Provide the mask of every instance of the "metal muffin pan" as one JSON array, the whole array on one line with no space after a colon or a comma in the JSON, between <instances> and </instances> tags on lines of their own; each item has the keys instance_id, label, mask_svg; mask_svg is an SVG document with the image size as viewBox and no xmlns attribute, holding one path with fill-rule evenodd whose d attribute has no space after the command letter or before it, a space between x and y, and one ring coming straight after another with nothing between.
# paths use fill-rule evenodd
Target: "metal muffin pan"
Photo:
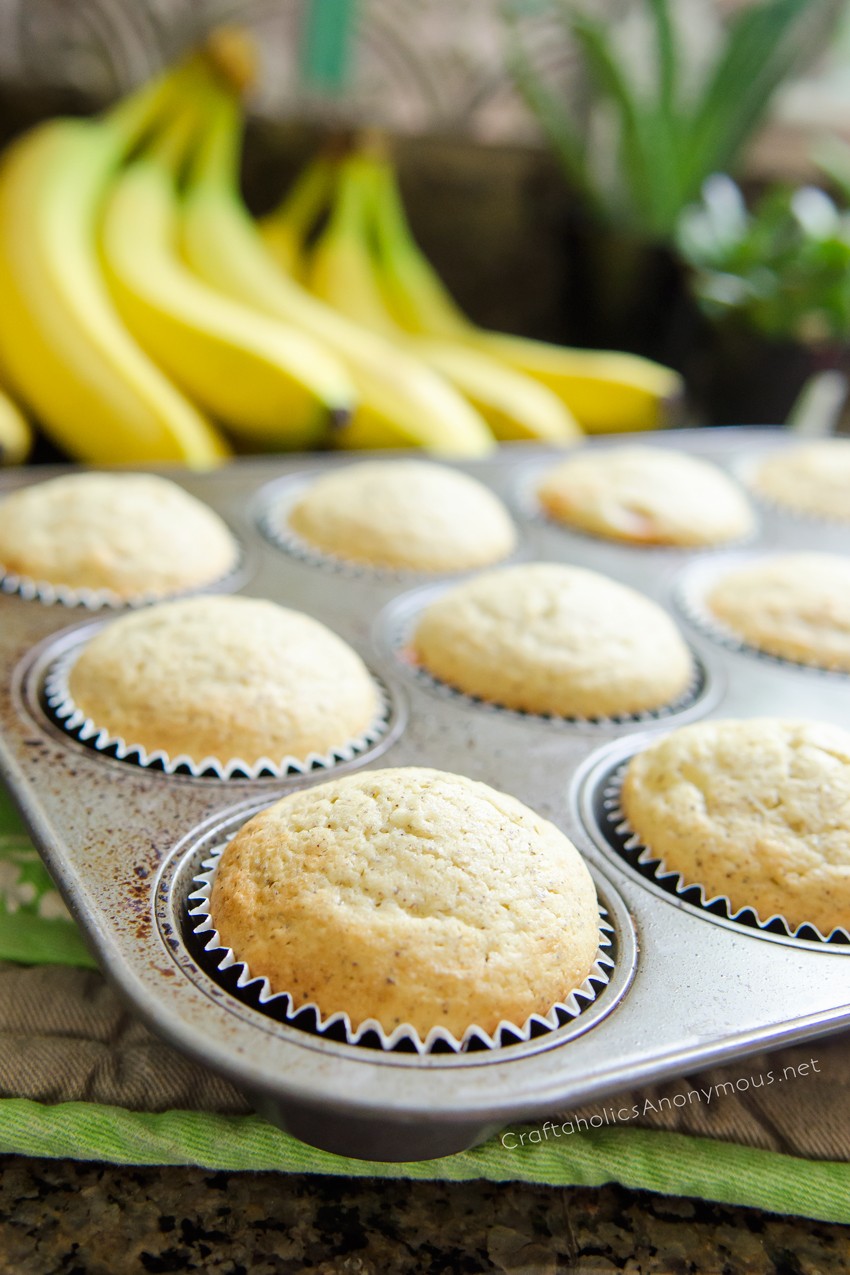
<instances>
[{"instance_id":1,"label":"metal muffin pan","mask_svg":"<svg viewBox=\"0 0 850 1275\"><path fill-rule=\"evenodd\" d=\"M45 712L42 683L51 660L98 614L0 593L0 769L49 868L101 965L138 1014L173 1045L229 1077L265 1116L310 1144L362 1159L399 1160L439 1156L471 1146L512 1121L541 1119L618 1091L850 1026L850 945L800 941L713 917L641 877L606 844L595 817L597 787L633 745L702 716L787 715L850 724L850 677L826 676L724 647L679 613L674 600L679 573L711 552L624 546L572 533L537 515L527 499L535 477L558 453L514 445L485 460L459 465L505 498L521 528L519 559L560 561L589 567L636 587L672 611L705 672L699 699L681 712L638 721L570 723L506 712L436 692L400 666L393 636L426 577L327 569L271 543L259 524L283 478L361 459L347 456L245 460L207 476L177 472L168 475L223 514L245 548L244 573L230 586L303 610L327 624L355 647L390 691L392 728L368 753L336 768L281 778L219 780L147 769L95 752L67 735ZM424 764L459 772L512 794L561 826L587 856L614 931L615 963L609 984L577 1018L556 1031L517 1045L462 1054L387 1052L308 1034L250 1007L212 977L193 945L185 917L194 872L213 840L286 792L356 768ZM715 461L734 473L750 459L793 441L776 430L729 429L640 436L640 443L672 446ZM753 550L819 549L850 553L850 528L794 518L764 506ZM0 492L61 470L0 475ZM635 439L610 438L586 444L601 449Z\"/></svg>"}]
</instances>

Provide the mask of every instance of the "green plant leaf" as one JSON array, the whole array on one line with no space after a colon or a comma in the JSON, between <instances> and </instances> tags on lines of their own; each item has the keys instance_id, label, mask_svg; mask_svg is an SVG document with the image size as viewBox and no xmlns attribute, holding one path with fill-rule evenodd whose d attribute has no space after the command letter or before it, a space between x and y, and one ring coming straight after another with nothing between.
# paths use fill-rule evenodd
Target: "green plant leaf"
<instances>
[{"instance_id":1,"label":"green plant leaf","mask_svg":"<svg viewBox=\"0 0 850 1275\"><path fill-rule=\"evenodd\" d=\"M731 169L743 144L763 117L775 90L799 60L800 52L790 36L810 4L810 0L770 0L740 14L730 29L726 46L691 117L686 175L682 188L684 198L692 198L707 173Z\"/></svg>"},{"instance_id":2,"label":"green plant leaf","mask_svg":"<svg viewBox=\"0 0 850 1275\"><path fill-rule=\"evenodd\" d=\"M648 0L655 26L658 68L659 102L662 113L672 121L677 118L676 107L677 60L678 54L671 18L668 0Z\"/></svg>"},{"instance_id":3,"label":"green plant leaf","mask_svg":"<svg viewBox=\"0 0 850 1275\"><path fill-rule=\"evenodd\" d=\"M713 172L728 171L765 112L776 89L786 76L811 53L813 43L834 23L841 0L765 0L742 11L729 27L724 47L695 102L686 105L682 52L676 37L671 0L640 0L655 39L656 88L639 92L615 54L609 25L591 16L586 3L581 10L570 0L548 0L548 8L560 17L566 36L578 46L587 80L591 112L609 111L616 129L615 179L606 184L589 146L585 128L572 117L557 95L546 88L525 50L515 39L511 63L518 85L549 138L573 187L597 214L644 238L671 241L681 209L698 197L703 181ZM543 0L506 0L515 32L519 11L539 13Z\"/></svg>"},{"instance_id":4,"label":"green plant leaf","mask_svg":"<svg viewBox=\"0 0 850 1275\"><path fill-rule=\"evenodd\" d=\"M652 152L651 121L641 109L631 85L614 57L603 25L581 15L575 15L568 19L571 30L596 81L601 97L607 99L615 109L620 129L620 158L630 191L635 218L643 227L650 226L654 219L651 158Z\"/></svg>"}]
</instances>

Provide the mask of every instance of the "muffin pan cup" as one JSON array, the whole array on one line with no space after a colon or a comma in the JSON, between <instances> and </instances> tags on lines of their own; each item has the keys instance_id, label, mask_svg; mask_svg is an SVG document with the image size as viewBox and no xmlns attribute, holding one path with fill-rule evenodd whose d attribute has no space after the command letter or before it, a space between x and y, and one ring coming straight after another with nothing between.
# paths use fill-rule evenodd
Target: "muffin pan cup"
<instances>
[{"instance_id":1,"label":"muffin pan cup","mask_svg":"<svg viewBox=\"0 0 850 1275\"><path fill-rule=\"evenodd\" d=\"M394 658L404 673L429 692L467 708L481 712L502 714L517 720L535 722L544 727L569 729L579 727L597 728L607 730L685 716L699 711L703 700L710 696L711 687L706 668L695 652L691 650L692 665L689 685L674 700L641 710L605 716L566 716L558 714L544 714L513 708L493 700L487 700L474 696L435 676L416 657L413 638L417 623L428 606L439 598L448 585L428 585L403 595L389 607L379 621L376 639Z\"/></svg>"},{"instance_id":2,"label":"muffin pan cup","mask_svg":"<svg viewBox=\"0 0 850 1275\"><path fill-rule=\"evenodd\" d=\"M412 585L417 582L438 579L443 577L458 578L484 569L521 561L523 547L519 542L510 552L477 567L451 567L443 569L371 563L365 560L349 559L322 549L303 537L291 524L289 514L314 479L320 477L323 470L318 466L305 472L273 482L259 495L256 522L258 528L269 542L283 552L308 565L352 578L364 577L368 579Z\"/></svg>"},{"instance_id":3,"label":"muffin pan cup","mask_svg":"<svg viewBox=\"0 0 850 1275\"><path fill-rule=\"evenodd\" d=\"M773 445L738 457L731 471L748 493L755 506L770 520L778 519L797 526L798 530L810 530L821 531L827 534L844 532L845 537L850 534L850 520L809 508L796 507L777 500L758 486L758 472L761 464L784 447L784 440L776 438L774 430L769 432L774 433ZM794 440L797 445L818 441L814 438L800 438Z\"/></svg>"},{"instance_id":4,"label":"muffin pan cup","mask_svg":"<svg viewBox=\"0 0 850 1275\"><path fill-rule=\"evenodd\" d=\"M754 905L749 903L734 904L728 895L713 892L701 882L684 877L640 838L630 823L622 807L621 795L628 762L623 762L603 780L601 794L604 817L596 821L599 829L614 851L672 895L685 900L713 915L767 934L781 934L790 939L847 945L850 952L850 929L836 925L829 933L825 933L813 922L803 921L795 926L781 912L763 917Z\"/></svg>"},{"instance_id":5,"label":"muffin pan cup","mask_svg":"<svg viewBox=\"0 0 850 1275\"><path fill-rule=\"evenodd\" d=\"M390 729L392 709L388 693L378 680L374 682L378 698L378 710L372 722L359 736L341 743L326 753L311 752L305 757L287 756L277 759L263 757L249 761L242 758L220 758L212 756L193 758L186 754L171 755L164 749L148 749L143 745L112 734L90 718L75 703L69 687L69 678L74 663L82 649L82 644L73 646L58 657L47 672L44 682L44 701L53 718L71 737L95 750L142 767L154 767L169 774L184 773L197 777L211 777L223 780L233 779L283 778L290 775L308 775L318 771L329 771L343 763L351 762L374 747Z\"/></svg>"},{"instance_id":6,"label":"muffin pan cup","mask_svg":"<svg viewBox=\"0 0 850 1275\"><path fill-rule=\"evenodd\" d=\"M504 1020L490 1033L479 1025L471 1024L460 1038L437 1025L423 1038L412 1024L401 1024L389 1032L374 1017L354 1023L346 1012L324 1015L314 1002L299 1004L289 991L274 992L266 978L251 974L248 964L222 943L209 911L209 900L220 855L226 847L226 842L214 849L193 882L196 887L187 900L191 930L218 972L237 971L235 994L245 993L246 1001L264 1012L273 1012L287 1022L320 1035L337 1027L346 1043L356 1046L362 1043L387 1051L403 1047L422 1056L443 1049L460 1054L474 1048L499 1049L557 1030L570 1020L577 1019L584 1008L595 1001L599 990L607 985L614 967L612 938L613 930L604 907L600 905L599 945L594 963L585 979L562 1001L554 1003L545 1015L533 1013L522 1024Z\"/></svg>"},{"instance_id":7,"label":"muffin pan cup","mask_svg":"<svg viewBox=\"0 0 850 1275\"><path fill-rule=\"evenodd\" d=\"M290 790L329 778L328 770L228 781L122 762L69 736L45 705L45 679L56 660L86 638L93 618L0 592L0 769L54 878L97 958L135 1013L177 1048L231 1079L264 1115L306 1142L363 1159L406 1160L444 1155L474 1144L513 1121L538 1121L630 1088L850 1026L848 945L799 940L708 914L643 878L597 836L585 806L586 781L617 747L624 759L639 743L696 716L786 715L850 722L850 684L730 652L678 616L707 677L708 691L680 716L636 723L551 723L438 695L403 670L385 639L387 616L411 584L377 576L330 574L269 544L257 527L257 510L270 483L348 460L308 456L242 461L214 473L168 475L220 512L244 545L251 568L238 587L311 614L353 646L389 693L393 712L388 731L367 751L339 764L332 774L361 767L426 765L467 775L511 794L562 828L585 856L612 929L613 965L594 999L565 1025L501 1046L422 1052L351 1044L336 1028L313 1033L269 1014L231 987L239 972L211 969L189 928L188 901L203 863L245 820ZM675 578L691 556L574 537L539 519L520 520L524 557L585 565L630 585L672 610ZM714 430L641 437L641 442L677 445L728 467L783 443L776 431ZM538 472L555 450L518 446L461 466L506 499L522 474ZM850 533L765 517L758 549L813 548L850 553ZM22 470L0 475L0 490L8 490L31 477ZM604 448L627 440L607 437L587 444Z\"/></svg>"},{"instance_id":8,"label":"muffin pan cup","mask_svg":"<svg viewBox=\"0 0 850 1275\"><path fill-rule=\"evenodd\" d=\"M237 559L225 573L203 585L166 593L144 592L125 597L107 588L95 589L39 580L8 570L0 562L0 594L16 595L27 601L35 601L47 606L57 606L94 612L134 609L204 593L229 591L238 587L247 567L242 546L237 542Z\"/></svg>"},{"instance_id":9,"label":"muffin pan cup","mask_svg":"<svg viewBox=\"0 0 850 1275\"><path fill-rule=\"evenodd\" d=\"M757 504L751 491L745 487L739 474L730 468L728 474L742 490L742 494L750 500L755 524L752 529L741 534L712 542L701 542L688 545L672 541L643 541L639 539L598 534L557 516L546 508L538 494L539 484L552 466L551 462L541 461L520 475L513 485L508 503L519 517L560 533L565 539L575 537L580 545L586 541L605 544L627 553L666 555L670 561L677 561L677 556L694 557L745 547L757 541L760 533ZM655 443L664 450L677 449L674 434L642 433L638 435L609 436L609 445L639 447ZM676 434L696 431L675 431ZM704 455L693 450L692 454Z\"/></svg>"},{"instance_id":10,"label":"muffin pan cup","mask_svg":"<svg viewBox=\"0 0 850 1275\"><path fill-rule=\"evenodd\" d=\"M741 569L767 562L780 555L749 553L733 554L718 554L705 562L693 563L684 569L675 586L674 595L679 611L691 624L700 629L720 645L753 658L827 677L849 678L850 670L827 666L814 660L798 660L766 650L748 641L713 612L708 604L708 597L713 587L729 574Z\"/></svg>"}]
</instances>

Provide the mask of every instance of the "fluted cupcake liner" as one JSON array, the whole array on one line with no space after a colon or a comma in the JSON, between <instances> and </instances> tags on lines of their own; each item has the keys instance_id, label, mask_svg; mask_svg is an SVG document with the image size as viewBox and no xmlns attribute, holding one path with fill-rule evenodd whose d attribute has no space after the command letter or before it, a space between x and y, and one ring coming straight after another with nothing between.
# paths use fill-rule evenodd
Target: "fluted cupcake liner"
<instances>
[{"instance_id":1,"label":"fluted cupcake liner","mask_svg":"<svg viewBox=\"0 0 850 1275\"><path fill-rule=\"evenodd\" d=\"M170 755L165 749L149 750L142 745L111 734L91 719L76 705L69 687L70 672L81 650L79 646L73 648L55 661L45 677L44 697L52 717L70 736L98 752L143 768L153 768L169 774L181 773L200 778L235 779L282 778L295 774L308 774L354 760L380 741L390 729L391 703L389 693L382 683L372 675L378 698L378 709L374 719L362 734L324 753L311 752L305 757L286 756L281 759L262 757L252 762L237 757L225 759L211 756L197 759L185 754Z\"/></svg>"},{"instance_id":2,"label":"fluted cupcake liner","mask_svg":"<svg viewBox=\"0 0 850 1275\"><path fill-rule=\"evenodd\" d=\"M702 883L686 880L678 870L670 868L661 857L643 842L630 824L622 808L622 788L629 762L625 761L608 778L603 790L602 800L607 826L602 829L610 845L625 861L638 868L641 874L658 885L668 893L707 912L738 924L754 933L776 934L789 938L840 946L850 943L850 930L836 925L827 935L813 922L803 922L795 927L779 912L763 918L752 904L735 907L728 895L711 893Z\"/></svg>"},{"instance_id":3,"label":"fluted cupcake liner","mask_svg":"<svg viewBox=\"0 0 850 1275\"><path fill-rule=\"evenodd\" d=\"M82 608L90 611L136 609L162 602L173 601L201 593L219 590L240 573L244 564L244 552L240 544L238 555L232 566L220 576L202 584L171 593L148 591L124 597L107 588L95 589L51 583L10 571L0 564L0 593L18 596L27 601L35 601L47 606L58 605L71 609Z\"/></svg>"},{"instance_id":4,"label":"fluted cupcake liner","mask_svg":"<svg viewBox=\"0 0 850 1275\"><path fill-rule=\"evenodd\" d=\"M850 675L850 671L779 655L765 650L748 642L720 619L710 610L707 600L711 588L733 570L769 560L781 555L779 551L772 553L756 553L718 558L710 562L695 564L687 569L674 588L674 597L679 610L691 623L724 648L761 660L769 664L800 670L821 677L845 679Z\"/></svg>"},{"instance_id":5,"label":"fluted cupcake liner","mask_svg":"<svg viewBox=\"0 0 850 1275\"><path fill-rule=\"evenodd\" d=\"M743 547L753 543L758 537L760 529L757 520L752 530L744 535L725 540L704 544L681 544L648 542L635 539L621 538L591 531L566 521L560 520L545 508L538 495L538 488L550 467L542 468L535 466L531 473L520 475L515 486L512 503L519 514L528 521L553 528L586 541L616 549L633 550L643 553L652 552L673 555L701 555Z\"/></svg>"},{"instance_id":6,"label":"fluted cupcake liner","mask_svg":"<svg viewBox=\"0 0 850 1275\"><path fill-rule=\"evenodd\" d=\"M388 1051L414 1052L421 1055L437 1052L467 1053L474 1050L503 1048L545 1035L578 1018L609 982L614 965L613 926L608 922L606 909L599 903L599 944L596 959L586 979L563 1001L554 1003L546 1015L532 1014L522 1025L503 1020L491 1034L479 1025L470 1025L459 1038L444 1027L434 1026L423 1039L415 1027L402 1023L388 1033L374 1017L354 1024L346 1012L340 1011L324 1015L314 1001L297 1004L290 992L273 992L266 977L251 974L247 964L222 943L209 912L209 900L217 866L227 841L211 850L192 882L198 887L187 897L188 917L200 960L209 967L208 972L238 999L284 1023L314 1035L324 1036L357 1046Z\"/></svg>"},{"instance_id":7,"label":"fluted cupcake liner","mask_svg":"<svg viewBox=\"0 0 850 1275\"><path fill-rule=\"evenodd\" d=\"M695 653L691 650L692 670L691 681L682 693L674 700L654 708L618 714L593 716L567 716L556 714L546 714L516 709L471 695L432 675L417 659L412 642L413 630L420 613L418 609L413 613L403 614L395 620L389 636L391 645L398 662L421 686L447 700L462 706L500 715L516 721L543 722L555 727L589 726L601 729L625 725L639 725L665 719L688 710L702 699L708 688L708 677L705 667Z\"/></svg>"},{"instance_id":8,"label":"fluted cupcake liner","mask_svg":"<svg viewBox=\"0 0 850 1275\"><path fill-rule=\"evenodd\" d=\"M315 475L308 474L289 480L281 491L264 501L257 518L258 525L265 538L277 548L303 563L351 578L370 578L390 583L408 584L445 577L464 576L483 567L442 568L430 569L411 567L397 567L350 560L316 547L297 533L289 521L289 515L296 501L314 480ZM519 545L512 553L492 563L482 564L487 567L508 564L522 559Z\"/></svg>"}]
</instances>

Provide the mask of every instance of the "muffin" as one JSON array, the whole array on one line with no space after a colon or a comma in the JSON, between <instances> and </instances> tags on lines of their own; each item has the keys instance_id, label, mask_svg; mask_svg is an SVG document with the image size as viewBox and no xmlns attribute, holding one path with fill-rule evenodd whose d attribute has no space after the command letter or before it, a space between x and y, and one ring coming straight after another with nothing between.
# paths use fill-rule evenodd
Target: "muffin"
<instances>
[{"instance_id":1,"label":"muffin","mask_svg":"<svg viewBox=\"0 0 850 1275\"><path fill-rule=\"evenodd\" d=\"M850 560L836 555L808 553L782 555L731 571L718 581L705 597L709 613L742 641L757 649L782 658L827 669L850 671Z\"/></svg>"},{"instance_id":2,"label":"muffin","mask_svg":"<svg viewBox=\"0 0 850 1275\"><path fill-rule=\"evenodd\" d=\"M432 676L467 694L515 710L568 717L593 718L653 710L677 700L687 689L694 675L691 656L675 625L661 608L637 592L595 572L567 565L538 563L519 565L487 572L446 592L422 613L412 638L413 656Z\"/></svg>"},{"instance_id":3,"label":"muffin","mask_svg":"<svg viewBox=\"0 0 850 1275\"><path fill-rule=\"evenodd\" d=\"M513 798L464 777L419 767L362 772L293 793L250 820L227 846L216 869L209 912L221 940L254 975L267 978L274 992L289 992L296 1007L314 1002L323 1016L345 1011L354 1029L367 1019L377 1019L386 1033L409 1023L423 1039L433 1027L443 1027L459 1038L473 1024L492 1034L503 1020L522 1026L533 1013L544 1015L582 984L594 965L599 941L599 920L594 883L578 851L559 830Z\"/></svg>"},{"instance_id":4,"label":"muffin","mask_svg":"<svg viewBox=\"0 0 850 1275\"><path fill-rule=\"evenodd\" d=\"M712 545L744 537L754 530L754 517L745 496L723 472L708 462L670 450L652 447L626 447L575 454L555 467L538 487L538 497L544 510L556 521L597 536L644 545L701 546Z\"/></svg>"},{"instance_id":5,"label":"muffin","mask_svg":"<svg viewBox=\"0 0 850 1275\"><path fill-rule=\"evenodd\" d=\"M500 501L475 479L445 466L418 460L364 462L343 467L314 480L289 512L289 526L313 549L348 562L380 568L433 572L458 571L493 564L511 553L516 543L515 526Z\"/></svg>"},{"instance_id":6,"label":"muffin","mask_svg":"<svg viewBox=\"0 0 850 1275\"><path fill-rule=\"evenodd\" d=\"M762 923L778 913L795 929L808 921L827 936L836 926L850 927L850 733L829 724L765 718L703 722L682 728L652 744L629 762L622 793L622 810L640 841L687 883L703 885L706 897L727 896L734 910L754 907Z\"/></svg>"},{"instance_id":7,"label":"muffin","mask_svg":"<svg viewBox=\"0 0 850 1275\"><path fill-rule=\"evenodd\" d=\"M238 559L238 545L220 516L172 482L154 475L99 473L75 473L16 490L0 502L0 569L40 583L75 590L104 590L122 600L162 597L210 585L233 569Z\"/></svg>"},{"instance_id":8,"label":"muffin","mask_svg":"<svg viewBox=\"0 0 850 1275\"><path fill-rule=\"evenodd\" d=\"M778 452L764 461L758 469L752 483L756 491L778 505L793 511L846 522L850 520L850 439L831 438L811 442Z\"/></svg>"},{"instance_id":9,"label":"muffin","mask_svg":"<svg viewBox=\"0 0 850 1275\"><path fill-rule=\"evenodd\" d=\"M305 759L311 752L324 755L361 735L374 720L380 706L376 687L358 655L326 627L311 618L268 601L234 596L208 596L161 604L126 615L105 625L85 646L69 672L69 692L78 709L108 734L150 752L163 750L171 757L186 755L197 763L205 759L240 760L253 764L266 757L276 764L286 757Z\"/></svg>"}]
</instances>

